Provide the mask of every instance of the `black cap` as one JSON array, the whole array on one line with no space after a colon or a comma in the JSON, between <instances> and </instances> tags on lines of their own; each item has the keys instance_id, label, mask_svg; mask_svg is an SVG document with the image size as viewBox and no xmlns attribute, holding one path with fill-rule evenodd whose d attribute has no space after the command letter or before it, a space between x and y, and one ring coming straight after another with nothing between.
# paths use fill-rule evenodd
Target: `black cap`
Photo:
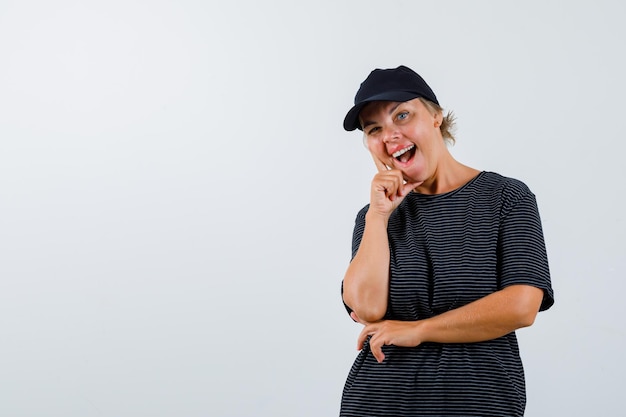
<instances>
[{"instance_id":1,"label":"black cap","mask_svg":"<svg viewBox=\"0 0 626 417\"><path fill-rule=\"evenodd\" d=\"M351 131L361 128L359 120L359 113L367 103L374 101L393 101L402 102L421 97L439 105L439 103L434 93L421 76L406 66L400 66L393 69L376 69L372 71L366 79L362 82L354 100L355 105L348 112L344 120L344 130Z\"/></svg>"}]
</instances>

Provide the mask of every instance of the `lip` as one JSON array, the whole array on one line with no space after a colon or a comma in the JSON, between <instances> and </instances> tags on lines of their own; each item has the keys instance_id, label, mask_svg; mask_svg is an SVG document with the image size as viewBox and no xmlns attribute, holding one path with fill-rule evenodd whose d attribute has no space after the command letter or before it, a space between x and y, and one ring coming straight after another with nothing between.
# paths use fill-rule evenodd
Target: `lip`
<instances>
[{"instance_id":1,"label":"lip","mask_svg":"<svg viewBox=\"0 0 626 417\"><path fill-rule=\"evenodd\" d=\"M416 146L412 143L409 143L405 144L396 146L392 147L394 148L388 149L388 153L393 159L393 154L397 153L399 151L403 150L412 146Z\"/></svg>"},{"instance_id":2,"label":"lip","mask_svg":"<svg viewBox=\"0 0 626 417\"><path fill-rule=\"evenodd\" d=\"M417 146L412 143L408 144L394 147L394 148L388 151L390 156L391 161L396 168L404 168L410 165L414 160L417 153ZM410 147L414 145L414 149L411 151L412 153L411 157L406 162L402 162L393 157L393 154L397 152L405 149Z\"/></svg>"}]
</instances>

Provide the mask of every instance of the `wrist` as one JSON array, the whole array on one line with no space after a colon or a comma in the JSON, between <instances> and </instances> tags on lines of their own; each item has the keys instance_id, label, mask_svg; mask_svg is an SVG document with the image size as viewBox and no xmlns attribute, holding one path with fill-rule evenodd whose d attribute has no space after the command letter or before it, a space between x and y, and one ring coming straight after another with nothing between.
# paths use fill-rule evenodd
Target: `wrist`
<instances>
[{"instance_id":1,"label":"wrist","mask_svg":"<svg viewBox=\"0 0 626 417\"><path fill-rule=\"evenodd\" d=\"M428 319L421 319L423 320L418 320L414 322L414 331L419 344L430 341L428 337Z\"/></svg>"},{"instance_id":2,"label":"wrist","mask_svg":"<svg viewBox=\"0 0 626 417\"><path fill-rule=\"evenodd\" d=\"M383 214L379 213L374 210L368 210L368 211L365 216L366 225L370 225L377 224L384 226L386 228L388 223L389 215L390 214Z\"/></svg>"}]
</instances>

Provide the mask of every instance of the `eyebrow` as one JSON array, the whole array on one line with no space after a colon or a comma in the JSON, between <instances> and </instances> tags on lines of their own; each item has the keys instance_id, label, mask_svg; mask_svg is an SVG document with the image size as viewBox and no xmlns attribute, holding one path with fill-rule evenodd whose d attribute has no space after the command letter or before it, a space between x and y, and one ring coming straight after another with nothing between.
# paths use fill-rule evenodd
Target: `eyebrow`
<instances>
[{"instance_id":1,"label":"eyebrow","mask_svg":"<svg viewBox=\"0 0 626 417\"><path fill-rule=\"evenodd\" d=\"M388 113L390 115L402 104L403 104L402 102L398 102L398 103L391 107ZM363 131L367 126L377 123L374 121L364 121L362 127Z\"/></svg>"}]
</instances>

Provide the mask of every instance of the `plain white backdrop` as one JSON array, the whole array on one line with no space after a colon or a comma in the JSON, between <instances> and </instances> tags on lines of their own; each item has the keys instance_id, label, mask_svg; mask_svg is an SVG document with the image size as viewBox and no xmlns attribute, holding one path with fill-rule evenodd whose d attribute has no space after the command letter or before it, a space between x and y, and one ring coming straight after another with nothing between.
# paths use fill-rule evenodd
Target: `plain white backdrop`
<instances>
[{"instance_id":1,"label":"plain white backdrop","mask_svg":"<svg viewBox=\"0 0 626 417\"><path fill-rule=\"evenodd\" d=\"M557 304L519 334L528 387L527 416L615 416L623 414L625 312L624 135L623 123L626 64L623 53L625 5L619 1L473 1L231 1L7 1L0 1L0 416L126 417L191 416L337 416L342 387L354 356L358 327L344 312L338 288L349 259L354 215L368 201L369 183L375 170L358 134L344 132L341 124L360 83L372 69L408 65L426 78L444 107L458 116L458 141L451 151L462 163L524 180L537 195L549 254Z\"/></svg>"}]
</instances>

